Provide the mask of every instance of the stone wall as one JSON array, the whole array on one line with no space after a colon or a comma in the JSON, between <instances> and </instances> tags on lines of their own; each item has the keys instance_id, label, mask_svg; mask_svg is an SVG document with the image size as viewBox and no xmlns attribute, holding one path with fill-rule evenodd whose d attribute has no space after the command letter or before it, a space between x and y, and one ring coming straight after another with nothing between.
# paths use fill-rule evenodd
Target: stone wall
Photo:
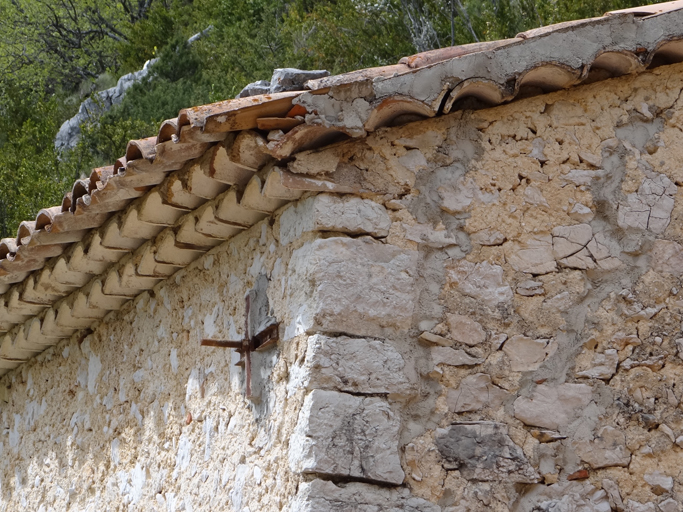
<instances>
[{"instance_id":1,"label":"stone wall","mask_svg":"<svg viewBox=\"0 0 683 512\"><path fill-rule=\"evenodd\" d=\"M683 66L678 65L519 101L507 106L460 113L379 131L363 139L297 155L288 169L309 175L334 173L335 182L356 187L358 196L309 195L218 248L108 318L90 334L56 346L2 379L0 510L191 510L382 511L443 512L678 511L683 495L679 461L683 444L681 326L683 136ZM198 346L201 338L240 340L244 332L245 294L267 284L268 314L280 322L279 346L253 355L253 399L245 397L245 376L234 350Z\"/></svg>"},{"instance_id":2,"label":"stone wall","mask_svg":"<svg viewBox=\"0 0 683 512\"><path fill-rule=\"evenodd\" d=\"M332 503L347 502L349 511L384 503L387 510L410 509L402 492L410 492L414 510L473 511L678 511L683 500L683 478L680 467L683 442L681 334L683 243L681 186L683 181L683 67L679 65L528 99L504 107L462 113L377 132L364 140L298 156L291 171L353 176L384 205L392 221L381 252L355 259L392 262L393 271L380 269L350 277L333 270L323 274L341 283L334 309L304 314L308 328L327 334L310 337L307 358L311 383L289 455L293 468L342 482L352 479L398 484L402 477L392 471L394 460L382 460L383 473L355 473L353 457L342 467L338 441L328 433L340 431L340 410L355 411L346 452L374 454L355 425L379 399L387 399L382 439L397 439L404 485L391 496L385 487L370 499L370 490L318 481L300 487L298 499L310 504L305 510L348 510ZM377 301L391 296L393 315ZM322 299L328 293L323 283L315 290ZM393 367L400 356L404 364L402 372Z\"/></svg>"}]
</instances>

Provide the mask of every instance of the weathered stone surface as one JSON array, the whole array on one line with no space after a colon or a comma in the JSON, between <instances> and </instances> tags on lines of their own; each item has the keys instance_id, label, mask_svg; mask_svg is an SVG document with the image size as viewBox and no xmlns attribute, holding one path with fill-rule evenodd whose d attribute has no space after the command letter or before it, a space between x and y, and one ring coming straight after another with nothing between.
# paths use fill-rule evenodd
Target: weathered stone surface
<instances>
[{"instance_id":1,"label":"weathered stone surface","mask_svg":"<svg viewBox=\"0 0 683 512\"><path fill-rule=\"evenodd\" d=\"M507 242L504 246L506 260L515 270L531 274L538 275L556 271L557 267L553 253L552 235L548 234L535 234L533 235L524 235L517 241L513 241Z\"/></svg>"},{"instance_id":2,"label":"weathered stone surface","mask_svg":"<svg viewBox=\"0 0 683 512\"><path fill-rule=\"evenodd\" d=\"M518 371L520 372L537 370L547 358L551 356L557 349L557 344L554 339L532 339L522 335L515 335L506 341L502 349L510 359L512 371Z\"/></svg>"},{"instance_id":3,"label":"weathered stone surface","mask_svg":"<svg viewBox=\"0 0 683 512\"><path fill-rule=\"evenodd\" d=\"M304 90L304 85L306 81L325 77L329 76L329 72L325 70L302 70L294 68L275 68L270 81L264 80L260 80L251 83L244 87L236 98L240 98L264 94L271 94L280 92Z\"/></svg>"},{"instance_id":4,"label":"weathered stone surface","mask_svg":"<svg viewBox=\"0 0 683 512\"><path fill-rule=\"evenodd\" d=\"M630 461L631 455L630 451L626 448L626 441L624 433L610 426L604 426L598 432L596 438L592 441L581 441L575 442L574 447L577 454L581 459L595 469L616 466L627 467Z\"/></svg>"},{"instance_id":5,"label":"weathered stone surface","mask_svg":"<svg viewBox=\"0 0 683 512\"><path fill-rule=\"evenodd\" d=\"M391 226L391 221L385 208L381 205L372 201L353 196L340 197L328 194L320 194L304 200L285 210L280 217L280 240L282 244L287 244L298 238L304 233L311 231L329 231L353 234L368 234L375 237L386 237Z\"/></svg>"},{"instance_id":6,"label":"weathered stone surface","mask_svg":"<svg viewBox=\"0 0 683 512\"><path fill-rule=\"evenodd\" d=\"M365 338L331 337L320 335L313 335L308 338L308 347L304 366L300 371L306 375L308 380L307 385L308 389L324 389L363 394L406 394L410 392L410 383L403 370L405 365L404 359L389 342Z\"/></svg>"},{"instance_id":7,"label":"weathered stone surface","mask_svg":"<svg viewBox=\"0 0 683 512\"><path fill-rule=\"evenodd\" d=\"M305 332L318 331L382 337L395 331L410 328L414 307L414 284L416 275L417 253L367 239L329 238L316 240L306 244L294 252L289 269L288 301L291 309L291 318L284 337L289 338Z\"/></svg>"},{"instance_id":8,"label":"weathered stone surface","mask_svg":"<svg viewBox=\"0 0 683 512\"><path fill-rule=\"evenodd\" d=\"M654 503L642 503L631 500L627 500L626 507L626 512L656 512L656 507Z\"/></svg>"},{"instance_id":9,"label":"weathered stone surface","mask_svg":"<svg viewBox=\"0 0 683 512\"><path fill-rule=\"evenodd\" d=\"M660 495L671 492L673 489L673 485L674 483L673 478L664 474L656 470L651 472L645 473L644 478L647 483L651 486L654 493Z\"/></svg>"},{"instance_id":10,"label":"weathered stone surface","mask_svg":"<svg viewBox=\"0 0 683 512\"><path fill-rule=\"evenodd\" d=\"M618 485L614 481L607 479L602 479L602 487L606 492L610 502L611 507L618 512L624 512L625 508L620 492Z\"/></svg>"},{"instance_id":11,"label":"weathered stone surface","mask_svg":"<svg viewBox=\"0 0 683 512\"><path fill-rule=\"evenodd\" d=\"M680 506L678 502L672 498L668 498L658 504L659 509L663 512L680 512Z\"/></svg>"},{"instance_id":12,"label":"weathered stone surface","mask_svg":"<svg viewBox=\"0 0 683 512\"><path fill-rule=\"evenodd\" d=\"M299 414L298 422L290 441L289 459L291 470L302 473L318 473L343 478L360 478L393 484L401 484L404 477L398 453L398 435L400 420L385 400L374 397L364 398L334 391L314 390L306 398Z\"/></svg>"},{"instance_id":13,"label":"weathered stone surface","mask_svg":"<svg viewBox=\"0 0 683 512\"><path fill-rule=\"evenodd\" d=\"M426 331L419 336L419 340L428 345L436 345L446 347L451 347L453 344L453 340L449 340L449 339L439 335Z\"/></svg>"},{"instance_id":14,"label":"weathered stone surface","mask_svg":"<svg viewBox=\"0 0 683 512\"><path fill-rule=\"evenodd\" d=\"M651 267L657 272L679 276L683 275L683 247L679 244L673 241L667 240L656 240L653 245L651 256Z\"/></svg>"},{"instance_id":15,"label":"weathered stone surface","mask_svg":"<svg viewBox=\"0 0 683 512\"><path fill-rule=\"evenodd\" d=\"M657 174L651 173L652 177L646 177L636 193L628 194L626 201L619 204L617 224L624 229L630 229L649 230L655 233L662 233L669 224L671 213L674 207L674 199L678 187L667 177L663 174Z\"/></svg>"},{"instance_id":16,"label":"weathered stone surface","mask_svg":"<svg viewBox=\"0 0 683 512\"><path fill-rule=\"evenodd\" d=\"M503 279L503 271L502 267L485 262L475 264L464 260L460 260L448 269L447 277L450 284L454 285L461 293L479 300L488 306L493 307L511 300L513 296L512 289Z\"/></svg>"},{"instance_id":17,"label":"weathered stone surface","mask_svg":"<svg viewBox=\"0 0 683 512\"><path fill-rule=\"evenodd\" d=\"M304 482L299 485L299 490L291 505L287 510L291 512L350 512L354 511L371 512L441 512L441 507L418 497L412 496L407 488L390 489L369 484L353 482L338 487L333 482L316 479L311 482Z\"/></svg>"},{"instance_id":18,"label":"weathered stone surface","mask_svg":"<svg viewBox=\"0 0 683 512\"><path fill-rule=\"evenodd\" d=\"M516 293L517 293L523 296L530 296L541 295L545 294L545 290L542 283L538 281L530 280L526 280L519 284L516 289Z\"/></svg>"},{"instance_id":19,"label":"weathered stone surface","mask_svg":"<svg viewBox=\"0 0 683 512\"><path fill-rule=\"evenodd\" d=\"M480 410L485 407L490 407L495 408L501 405L505 399L509 396L509 393L493 384L489 375L482 373L478 373L464 378L461 382L458 388L450 390L447 397L447 402L451 411L459 413Z\"/></svg>"},{"instance_id":20,"label":"weathered stone surface","mask_svg":"<svg viewBox=\"0 0 683 512\"><path fill-rule=\"evenodd\" d=\"M574 220L581 222L590 222L594 218L594 214L592 210L586 206L581 203L575 203L571 210L568 212L568 216Z\"/></svg>"},{"instance_id":21,"label":"weathered stone surface","mask_svg":"<svg viewBox=\"0 0 683 512\"><path fill-rule=\"evenodd\" d=\"M524 201L535 206L542 206L549 207L549 205L542 193L541 190L534 186L531 185L526 187L524 191Z\"/></svg>"},{"instance_id":22,"label":"weathered stone surface","mask_svg":"<svg viewBox=\"0 0 683 512\"><path fill-rule=\"evenodd\" d=\"M500 245L506 241L506 237L498 231L491 229L485 229L474 233L470 236L470 240L474 243L479 244L485 246L493 246Z\"/></svg>"},{"instance_id":23,"label":"weathered stone surface","mask_svg":"<svg viewBox=\"0 0 683 512\"><path fill-rule=\"evenodd\" d=\"M586 248L597 264L597 266L603 270L613 270L622 266L623 266L623 263L618 257L612 256L608 246L606 236L602 233L597 233L594 237L588 244Z\"/></svg>"},{"instance_id":24,"label":"weathered stone surface","mask_svg":"<svg viewBox=\"0 0 683 512\"><path fill-rule=\"evenodd\" d=\"M270 93L270 81L266 80L260 80L247 84L240 92L236 98L240 98L258 95L266 94Z\"/></svg>"},{"instance_id":25,"label":"weathered stone surface","mask_svg":"<svg viewBox=\"0 0 683 512\"><path fill-rule=\"evenodd\" d=\"M585 481L569 481L567 482L560 482L550 485L537 484L526 488L524 494L511 508L511 512L611 512L610 502L606 492L597 488Z\"/></svg>"},{"instance_id":26,"label":"weathered stone surface","mask_svg":"<svg viewBox=\"0 0 683 512\"><path fill-rule=\"evenodd\" d=\"M477 345L486 340L486 333L479 323L466 316L462 315L449 314L447 317L451 337L456 341L471 346Z\"/></svg>"},{"instance_id":27,"label":"weathered stone surface","mask_svg":"<svg viewBox=\"0 0 683 512\"><path fill-rule=\"evenodd\" d=\"M531 483L539 481L540 477L529 463L520 447L515 444L509 437L506 424L482 421L474 422L458 423L443 429L437 429L435 441L440 454L453 469L458 469L464 478L486 481L504 480L521 483Z\"/></svg>"},{"instance_id":28,"label":"weathered stone surface","mask_svg":"<svg viewBox=\"0 0 683 512\"><path fill-rule=\"evenodd\" d=\"M561 226L554 228L552 232L553 238L553 254L555 258L563 266L582 269L595 268L595 264L586 248L593 235L591 226L587 224L580 224L572 226Z\"/></svg>"},{"instance_id":29,"label":"weathered stone surface","mask_svg":"<svg viewBox=\"0 0 683 512\"><path fill-rule=\"evenodd\" d=\"M619 360L617 349L607 349L602 353L595 353L589 368L577 372L576 377L603 379L610 379L616 371Z\"/></svg>"},{"instance_id":30,"label":"weathered stone surface","mask_svg":"<svg viewBox=\"0 0 683 512\"><path fill-rule=\"evenodd\" d=\"M440 226L440 229L436 229L430 225L424 224L416 224L411 226L405 226L407 239L431 247L438 248L449 247L458 243L455 237L449 234L445 227Z\"/></svg>"},{"instance_id":31,"label":"weathered stone surface","mask_svg":"<svg viewBox=\"0 0 683 512\"><path fill-rule=\"evenodd\" d=\"M275 68L270 83L270 93L289 91L303 90L306 81L326 77L330 75L329 71L323 70L304 70L293 68Z\"/></svg>"},{"instance_id":32,"label":"weathered stone surface","mask_svg":"<svg viewBox=\"0 0 683 512\"><path fill-rule=\"evenodd\" d=\"M448 347L437 346L431 348L431 354L434 365L444 364L452 366L469 366L483 363L483 359L472 357L464 351L459 349L455 349Z\"/></svg>"},{"instance_id":33,"label":"weathered stone surface","mask_svg":"<svg viewBox=\"0 0 683 512\"><path fill-rule=\"evenodd\" d=\"M477 185L472 178L464 177L460 177L454 184L444 185L438 188L438 193L441 199L440 205L443 210L449 213L461 213L467 211L473 203L490 203L495 202L498 198L498 193L487 193L482 191Z\"/></svg>"},{"instance_id":34,"label":"weathered stone surface","mask_svg":"<svg viewBox=\"0 0 683 512\"><path fill-rule=\"evenodd\" d=\"M593 170L574 169L561 176L562 180L567 184L572 184L578 187L583 186L590 186L601 180L607 175L606 171L601 169Z\"/></svg>"},{"instance_id":35,"label":"weathered stone surface","mask_svg":"<svg viewBox=\"0 0 683 512\"><path fill-rule=\"evenodd\" d=\"M582 410L591 401L592 391L591 387L583 384L573 384L565 383L557 386L538 385L529 397L518 397L514 403L514 413L515 417L528 425L543 427L554 430L558 430L566 426L579 416Z\"/></svg>"}]
</instances>

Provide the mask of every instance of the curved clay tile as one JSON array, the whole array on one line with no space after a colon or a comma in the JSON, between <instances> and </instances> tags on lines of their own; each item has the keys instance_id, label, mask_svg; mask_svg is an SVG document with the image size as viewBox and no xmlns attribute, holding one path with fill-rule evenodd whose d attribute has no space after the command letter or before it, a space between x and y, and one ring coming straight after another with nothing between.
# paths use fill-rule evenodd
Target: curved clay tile
<instances>
[{"instance_id":1,"label":"curved clay tile","mask_svg":"<svg viewBox=\"0 0 683 512\"><path fill-rule=\"evenodd\" d=\"M89 194L89 189L90 181L85 179L79 179L74 183L71 194L71 206L69 210L73 213L76 209L76 206L78 199L85 195Z\"/></svg>"},{"instance_id":2,"label":"curved clay tile","mask_svg":"<svg viewBox=\"0 0 683 512\"><path fill-rule=\"evenodd\" d=\"M126 150L125 158L129 161L140 159L144 159L151 162L154 160L156 153L155 147L157 142L157 136L147 138L138 140L133 140L129 141Z\"/></svg>"},{"instance_id":3,"label":"curved clay tile","mask_svg":"<svg viewBox=\"0 0 683 512\"><path fill-rule=\"evenodd\" d=\"M595 60L591 63L591 69L602 69L607 71L610 75L610 77L614 77L640 71L644 68L643 62L635 53L628 51L606 51L599 54Z\"/></svg>"},{"instance_id":4,"label":"curved clay tile","mask_svg":"<svg viewBox=\"0 0 683 512\"><path fill-rule=\"evenodd\" d=\"M39 211L36 217L36 221L35 230L41 230L52 224L55 216L63 211L61 206L53 206L55 207L45 208Z\"/></svg>"},{"instance_id":5,"label":"curved clay tile","mask_svg":"<svg viewBox=\"0 0 683 512\"><path fill-rule=\"evenodd\" d=\"M471 78L461 82L452 89L444 105L443 113L448 114L456 102L468 98L474 98L488 105L493 106L498 105L512 98L513 92L493 81L481 78Z\"/></svg>"},{"instance_id":6,"label":"curved clay tile","mask_svg":"<svg viewBox=\"0 0 683 512\"><path fill-rule=\"evenodd\" d=\"M518 91L525 87L534 87L538 88L545 93L567 88L580 82L585 76L585 72L584 68L575 69L559 63L542 63L526 71L518 77L517 86Z\"/></svg>"},{"instance_id":7,"label":"curved clay tile","mask_svg":"<svg viewBox=\"0 0 683 512\"><path fill-rule=\"evenodd\" d=\"M403 64L407 66L411 69L416 69L447 60L460 57L474 53L490 51L495 49L501 47L520 42L522 40L520 36L516 38L483 42L479 42L457 46L442 48L424 52L400 59L399 64Z\"/></svg>"},{"instance_id":8,"label":"curved clay tile","mask_svg":"<svg viewBox=\"0 0 683 512\"><path fill-rule=\"evenodd\" d=\"M0 240L0 260L7 259L7 258L16 254L17 248L16 239L12 238L4 238Z\"/></svg>"},{"instance_id":9,"label":"curved clay tile","mask_svg":"<svg viewBox=\"0 0 683 512\"><path fill-rule=\"evenodd\" d=\"M90 176L89 181L90 181L88 189L89 193L91 193L96 190L103 188L106 184L109 178L111 178L114 174L114 165L109 166L101 167L93 169Z\"/></svg>"},{"instance_id":10,"label":"curved clay tile","mask_svg":"<svg viewBox=\"0 0 683 512\"><path fill-rule=\"evenodd\" d=\"M161 143L173 140L174 136L177 136L178 128L178 117L172 119L166 120L161 124L157 137L158 143Z\"/></svg>"},{"instance_id":11,"label":"curved clay tile","mask_svg":"<svg viewBox=\"0 0 683 512\"><path fill-rule=\"evenodd\" d=\"M373 131L382 126L390 126L395 120L401 116L417 116L421 118L433 117L437 113L431 108L420 101L410 97L401 95L397 95L377 102L363 127L369 131Z\"/></svg>"},{"instance_id":12,"label":"curved clay tile","mask_svg":"<svg viewBox=\"0 0 683 512\"><path fill-rule=\"evenodd\" d=\"M18 246L28 244L36 228L36 221L24 221L20 223L18 230L17 243Z\"/></svg>"},{"instance_id":13,"label":"curved clay tile","mask_svg":"<svg viewBox=\"0 0 683 512\"><path fill-rule=\"evenodd\" d=\"M190 108L181 110L178 116L178 125L179 129L187 125L201 128L205 132L214 133L252 129L257 127L256 119L263 117L285 116L292 106L293 99L300 95L302 91L292 91L234 99L203 106Z\"/></svg>"}]
</instances>

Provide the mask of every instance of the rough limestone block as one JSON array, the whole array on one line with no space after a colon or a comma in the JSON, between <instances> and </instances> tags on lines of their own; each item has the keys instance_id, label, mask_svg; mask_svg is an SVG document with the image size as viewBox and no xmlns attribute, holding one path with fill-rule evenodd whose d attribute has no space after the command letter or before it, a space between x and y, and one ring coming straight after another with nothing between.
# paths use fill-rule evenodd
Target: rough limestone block
<instances>
[{"instance_id":1,"label":"rough limestone block","mask_svg":"<svg viewBox=\"0 0 683 512\"><path fill-rule=\"evenodd\" d=\"M384 206L372 201L353 196L340 197L328 194L320 194L301 201L283 212L280 218L280 239L282 244L286 245L299 237L304 233L311 231L331 231L352 234L368 234L375 237L387 237L391 224L391 220Z\"/></svg>"},{"instance_id":2,"label":"rough limestone block","mask_svg":"<svg viewBox=\"0 0 683 512\"><path fill-rule=\"evenodd\" d=\"M581 459L586 462L594 469L616 466L627 467L630 461L631 454L626 445L626 441L624 433L610 426L602 427L593 441L577 441L574 445L574 449Z\"/></svg>"},{"instance_id":3,"label":"rough limestone block","mask_svg":"<svg viewBox=\"0 0 683 512\"><path fill-rule=\"evenodd\" d=\"M673 241L665 240L656 240L653 245L651 256L651 266L656 272L680 276L683 272L683 247L679 244Z\"/></svg>"},{"instance_id":4,"label":"rough limestone block","mask_svg":"<svg viewBox=\"0 0 683 512\"><path fill-rule=\"evenodd\" d=\"M460 423L452 425L444 429L437 429L435 441L438 450L449 466L457 468L462 476L469 480L473 479L483 481L505 480L517 483L534 483L539 481L540 477L529 463L521 448L514 443L509 436L506 424L493 422L482 421Z\"/></svg>"},{"instance_id":5,"label":"rough limestone block","mask_svg":"<svg viewBox=\"0 0 683 512\"><path fill-rule=\"evenodd\" d=\"M485 262L475 264L465 260L459 260L449 268L447 274L448 284L454 287L463 294L479 300L491 308L495 308L501 303L509 302L513 297L512 288L503 280L503 267Z\"/></svg>"},{"instance_id":6,"label":"rough limestone block","mask_svg":"<svg viewBox=\"0 0 683 512\"><path fill-rule=\"evenodd\" d=\"M466 316L462 315L449 314L447 317L451 337L456 341L463 343L470 346L474 346L486 340L486 333L479 323Z\"/></svg>"},{"instance_id":7,"label":"rough limestone block","mask_svg":"<svg viewBox=\"0 0 683 512\"><path fill-rule=\"evenodd\" d=\"M553 253L552 235L548 234L523 235L519 241L513 241L507 242L504 246L505 257L507 261L515 270L536 275L557 271L557 267Z\"/></svg>"},{"instance_id":8,"label":"rough limestone block","mask_svg":"<svg viewBox=\"0 0 683 512\"><path fill-rule=\"evenodd\" d=\"M589 367L576 372L576 377L587 378L594 378L608 380L615 374L619 361L618 353L616 349L606 349L603 353L599 353L594 355Z\"/></svg>"},{"instance_id":9,"label":"rough limestone block","mask_svg":"<svg viewBox=\"0 0 683 512\"><path fill-rule=\"evenodd\" d=\"M450 347L435 346L430 349L432 360L435 366L442 364L453 366L464 366L475 365L483 363L485 359L473 357L468 354L463 350L450 348Z\"/></svg>"},{"instance_id":10,"label":"rough limestone block","mask_svg":"<svg viewBox=\"0 0 683 512\"><path fill-rule=\"evenodd\" d=\"M660 233L664 232L669 223L674 206L674 198L677 192L677 187L666 175L650 173L652 175L645 178L636 193L628 194L625 202L621 202L618 207L618 225L624 229L630 228L643 230L648 229L655 233Z\"/></svg>"},{"instance_id":11,"label":"rough limestone block","mask_svg":"<svg viewBox=\"0 0 683 512\"><path fill-rule=\"evenodd\" d=\"M557 342L553 339L534 339L521 335L515 335L505 342L502 349L505 354L509 357L512 371L520 372L537 370L547 358L554 354L557 349Z\"/></svg>"},{"instance_id":12,"label":"rough limestone block","mask_svg":"<svg viewBox=\"0 0 683 512\"><path fill-rule=\"evenodd\" d=\"M552 485L538 484L526 486L524 495L520 497L516 503L515 511L562 512L611 512L612 510L607 492L602 489L597 489L589 481L578 481L559 482Z\"/></svg>"},{"instance_id":13,"label":"rough limestone block","mask_svg":"<svg viewBox=\"0 0 683 512\"><path fill-rule=\"evenodd\" d=\"M342 478L358 478L398 485L402 483L404 476L398 453L400 418L393 413L387 401L376 397L365 398L332 391L315 390L306 397L294 432L290 440L289 461L292 470L299 473L316 473Z\"/></svg>"},{"instance_id":14,"label":"rough limestone block","mask_svg":"<svg viewBox=\"0 0 683 512\"><path fill-rule=\"evenodd\" d=\"M482 373L478 373L464 378L461 382L458 388L450 390L447 397L447 402L451 411L458 413L465 412L476 411L488 406L495 408L501 405L508 397L509 393L493 384L489 375Z\"/></svg>"},{"instance_id":15,"label":"rough limestone block","mask_svg":"<svg viewBox=\"0 0 683 512\"><path fill-rule=\"evenodd\" d=\"M365 338L333 337L322 335L309 336L305 364L300 372L306 375L308 389L326 389L353 393L376 394L411 394L412 387L404 372L405 363L403 357L389 342Z\"/></svg>"},{"instance_id":16,"label":"rough limestone block","mask_svg":"<svg viewBox=\"0 0 683 512\"><path fill-rule=\"evenodd\" d=\"M555 387L547 385L538 385L530 396L517 398L514 403L514 413L515 417L528 425L537 426L557 430L569 424L580 415L582 410L591 402L592 389L589 385L564 383Z\"/></svg>"},{"instance_id":17,"label":"rough limestone block","mask_svg":"<svg viewBox=\"0 0 683 512\"><path fill-rule=\"evenodd\" d=\"M405 488L392 489L364 483L349 483L340 487L331 482L317 479L313 481L300 484L298 493L289 508L289 512L349 512L353 511L372 512L440 512L442 508L425 500L411 495L409 490Z\"/></svg>"},{"instance_id":18,"label":"rough limestone block","mask_svg":"<svg viewBox=\"0 0 683 512\"><path fill-rule=\"evenodd\" d=\"M402 249L367 238L354 239L346 238L330 238L311 241L295 251L289 268L287 301L290 305L291 316L285 332L285 339L307 332L325 332L344 333L361 336L389 337L397 331L405 330L411 327L416 294L415 282L418 255L416 251Z\"/></svg>"},{"instance_id":19,"label":"rough limestone block","mask_svg":"<svg viewBox=\"0 0 683 512\"><path fill-rule=\"evenodd\" d=\"M651 472L645 473L644 479L651 487L653 492L658 495L672 492L674 484L673 478L664 474L656 470Z\"/></svg>"}]
</instances>

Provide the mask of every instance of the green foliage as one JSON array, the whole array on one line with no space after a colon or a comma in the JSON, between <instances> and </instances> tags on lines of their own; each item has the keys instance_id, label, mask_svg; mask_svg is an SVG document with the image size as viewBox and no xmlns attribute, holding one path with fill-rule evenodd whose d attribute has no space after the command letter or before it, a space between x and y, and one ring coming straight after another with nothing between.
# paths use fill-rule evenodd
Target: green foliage
<instances>
[{"instance_id":1,"label":"green foliage","mask_svg":"<svg viewBox=\"0 0 683 512\"><path fill-rule=\"evenodd\" d=\"M41 101L19 89L3 88L2 95L8 107L0 118L0 131L3 135L0 141L0 236L5 237L15 233L19 223L26 219L32 219L41 208L61 202L62 193L69 189L77 175L71 166L61 164L56 157L53 146L53 139L61 118L59 104L54 97Z\"/></svg>"}]
</instances>

